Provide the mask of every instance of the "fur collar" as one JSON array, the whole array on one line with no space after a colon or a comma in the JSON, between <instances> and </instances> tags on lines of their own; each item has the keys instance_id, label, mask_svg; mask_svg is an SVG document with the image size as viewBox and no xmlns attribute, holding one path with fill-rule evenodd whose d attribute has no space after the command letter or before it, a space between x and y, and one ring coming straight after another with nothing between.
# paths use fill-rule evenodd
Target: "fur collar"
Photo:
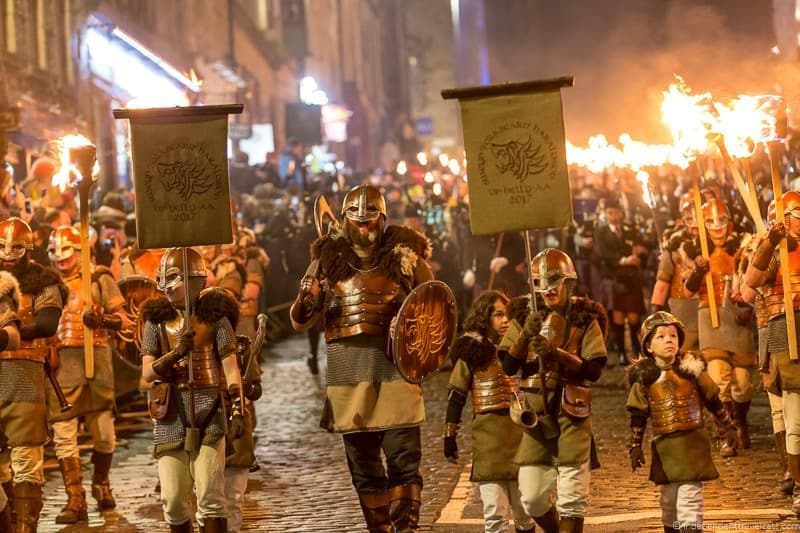
<instances>
[{"instance_id":1,"label":"fur collar","mask_svg":"<svg viewBox=\"0 0 800 533\"><path fill-rule=\"evenodd\" d=\"M598 302L586 297L572 297L567 319L574 327L585 328L589 326L593 320L597 320L603 335L605 339L607 333L608 317L604 306Z\"/></svg>"},{"instance_id":2,"label":"fur collar","mask_svg":"<svg viewBox=\"0 0 800 533\"><path fill-rule=\"evenodd\" d=\"M237 326L239 318L239 309L236 300L223 290L218 288L209 288L201 291L195 310L198 320L208 324L213 324L224 317L228 318L233 328ZM156 323L166 322L177 318L178 312L165 296L155 296L145 301L142 305L140 313L141 320Z\"/></svg>"},{"instance_id":3,"label":"fur collar","mask_svg":"<svg viewBox=\"0 0 800 533\"><path fill-rule=\"evenodd\" d=\"M259 262L263 270L267 270L270 263L270 259L264 249L258 246L251 246L245 249L245 256L247 260L255 259Z\"/></svg>"},{"instance_id":4,"label":"fur collar","mask_svg":"<svg viewBox=\"0 0 800 533\"><path fill-rule=\"evenodd\" d=\"M706 369L706 362L698 355L694 352L684 352L677 354L676 363L672 366L676 373L683 378L695 382ZM661 374L661 370L657 365L653 357L649 356L645 356L636 362L629 371L630 381L642 383L643 385L648 386L656 381Z\"/></svg>"},{"instance_id":5,"label":"fur collar","mask_svg":"<svg viewBox=\"0 0 800 533\"><path fill-rule=\"evenodd\" d=\"M68 289L64 284L58 271L52 268L43 266L38 263L30 260L24 263L18 263L10 273L17 279L21 293L34 295L38 294L45 288L52 285L56 285L61 293L62 300L65 304L69 293Z\"/></svg>"},{"instance_id":6,"label":"fur collar","mask_svg":"<svg viewBox=\"0 0 800 533\"><path fill-rule=\"evenodd\" d=\"M142 305L140 315L142 321L149 321L155 324L176 319L178 315L176 310L166 297L162 296L156 296L146 300Z\"/></svg>"},{"instance_id":7,"label":"fur collar","mask_svg":"<svg viewBox=\"0 0 800 533\"><path fill-rule=\"evenodd\" d=\"M431 243L423 234L409 228L393 225L387 227L375 252L375 262L377 270L402 286L408 286L418 262L429 258L431 253ZM361 268L361 261L342 231L318 239L311 245L311 258L319 260L322 273L331 285L355 276L357 268Z\"/></svg>"},{"instance_id":8,"label":"fur collar","mask_svg":"<svg viewBox=\"0 0 800 533\"><path fill-rule=\"evenodd\" d=\"M14 310L18 309L21 296L21 293L17 279L13 275L8 272L0 271L0 297L8 296L12 299L14 306Z\"/></svg>"},{"instance_id":9,"label":"fur collar","mask_svg":"<svg viewBox=\"0 0 800 533\"><path fill-rule=\"evenodd\" d=\"M483 369L496 358L496 348L488 339L476 332L470 332L466 332L454 342L450 352L450 357L454 360L459 358L465 361L472 371Z\"/></svg>"},{"instance_id":10,"label":"fur collar","mask_svg":"<svg viewBox=\"0 0 800 533\"><path fill-rule=\"evenodd\" d=\"M696 380L706 369L706 363L704 359L695 352L686 352L684 353L679 353L677 359L678 364L675 367L675 371L680 375L688 379Z\"/></svg>"}]
</instances>

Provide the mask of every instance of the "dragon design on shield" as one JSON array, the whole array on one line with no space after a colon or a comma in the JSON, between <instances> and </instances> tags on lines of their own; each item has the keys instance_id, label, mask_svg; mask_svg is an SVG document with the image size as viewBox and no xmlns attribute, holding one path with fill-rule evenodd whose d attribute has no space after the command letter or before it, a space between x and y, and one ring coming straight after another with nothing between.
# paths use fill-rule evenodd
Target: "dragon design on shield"
<instances>
[{"instance_id":1,"label":"dragon design on shield","mask_svg":"<svg viewBox=\"0 0 800 533\"><path fill-rule=\"evenodd\" d=\"M548 166L547 153L543 150L541 145L534 145L531 135L525 141L513 140L503 143L490 143L491 150L495 160L496 167L501 173L510 172L520 183L524 183L528 176L539 174L545 170Z\"/></svg>"},{"instance_id":2,"label":"dragon design on shield","mask_svg":"<svg viewBox=\"0 0 800 533\"><path fill-rule=\"evenodd\" d=\"M448 339L448 328L444 327L444 314L437 315L433 313L422 310L418 315L406 320L407 348L408 354L425 366L426 361L432 356L438 356Z\"/></svg>"}]
</instances>

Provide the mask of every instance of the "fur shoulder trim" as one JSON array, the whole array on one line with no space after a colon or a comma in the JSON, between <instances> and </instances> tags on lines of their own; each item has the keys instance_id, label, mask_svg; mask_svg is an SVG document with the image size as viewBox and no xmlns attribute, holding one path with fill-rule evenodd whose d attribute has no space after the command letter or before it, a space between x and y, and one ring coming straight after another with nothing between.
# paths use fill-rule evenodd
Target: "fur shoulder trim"
<instances>
[{"instance_id":1,"label":"fur shoulder trim","mask_svg":"<svg viewBox=\"0 0 800 533\"><path fill-rule=\"evenodd\" d=\"M474 332L467 332L456 340L451 348L451 359L459 358L465 361L472 370L482 369L492 362L496 355L496 349L494 345L484 337Z\"/></svg>"},{"instance_id":2,"label":"fur shoulder trim","mask_svg":"<svg viewBox=\"0 0 800 533\"><path fill-rule=\"evenodd\" d=\"M656 381L662 372L657 366L654 360L650 357L644 357L639 360L630 368L629 375L631 383L638 382L645 386L648 386Z\"/></svg>"},{"instance_id":3,"label":"fur shoulder trim","mask_svg":"<svg viewBox=\"0 0 800 533\"><path fill-rule=\"evenodd\" d=\"M155 324L175 319L179 314L165 296L156 296L146 300L142 305L140 315L142 321L149 321Z\"/></svg>"},{"instance_id":4,"label":"fur shoulder trim","mask_svg":"<svg viewBox=\"0 0 800 533\"><path fill-rule=\"evenodd\" d=\"M197 318L201 321L208 324L213 324L225 317L227 317L234 329L237 327L239 316L239 307L237 301L225 291L221 289L212 287L204 290L201 293L195 310Z\"/></svg>"},{"instance_id":5,"label":"fur shoulder trim","mask_svg":"<svg viewBox=\"0 0 800 533\"><path fill-rule=\"evenodd\" d=\"M21 293L17 279L13 275L8 272L0 271L0 297L9 296L13 302L15 310L19 308Z\"/></svg>"},{"instance_id":6,"label":"fur shoulder trim","mask_svg":"<svg viewBox=\"0 0 800 533\"><path fill-rule=\"evenodd\" d=\"M675 371L685 377L690 377L696 379L706 370L706 362L702 357L694 352L686 352L678 355L678 364Z\"/></svg>"},{"instance_id":7,"label":"fur shoulder trim","mask_svg":"<svg viewBox=\"0 0 800 533\"><path fill-rule=\"evenodd\" d=\"M511 299L507 306L507 313L509 321L515 320L518 324L523 325L525 322L530 311L530 295L521 295L523 296L518 296Z\"/></svg>"},{"instance_id":8,"label":"fur shoulder trim","mask_svg":"<svg viewBox=\"0 0 800 533\"><path fill-rule=\"evenodd\" d=\"M360 265L360 260L342 231L334 234L323 236L314 241L311 246L311 258L319 260L320 268L323 275L332 285L355 275L354 265Z\"/></svg>"},{"instance_id":9,"label":"fur shoulder trim","mask_svg":"<svg viewBox=\"0 0 800 533\"><path fill-rule=\"evenodd\" d=\"M254 259L259 262L263 269L266 270L268 269L270 263L270 259L268 255L264 249L258 246L249 246L245 251L245 256L247 260Z\"/></svg>"},{"instance_id":10,"label":"fur shoulder trim","mask_svg":"<svg viewBox=\"0 0 800 533\"><path fill-rule=\"evenodd\" d=\"M62 281L60 274L53 268L43 266L33 261L28 261L24 267L19 269L15 268L12 273L17 279L21 292L27 294L37 294L47 287L53 285L58 285L65 302L68 294L68 290Z\"/></svg>"},{"instance_id":11,"label":"fur shoulder trim","mask_svg":"<svg viewBox=\"0 0 800 533\"><path fill-rule=\"evenodd\" d=\"M607 333L608 319L606 310L604 306L598 302L587 297L572 297L570 311L570 321L575 325L582 328L588 327L593 320L597 320L603 335L605 339Z\"/></svg>"}]
</instances>

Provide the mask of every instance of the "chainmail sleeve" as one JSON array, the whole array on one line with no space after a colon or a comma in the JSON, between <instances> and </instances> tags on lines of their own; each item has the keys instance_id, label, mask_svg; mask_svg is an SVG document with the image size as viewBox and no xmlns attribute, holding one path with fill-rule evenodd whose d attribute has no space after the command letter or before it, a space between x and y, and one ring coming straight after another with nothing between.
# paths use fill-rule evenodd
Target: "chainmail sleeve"
<instances>
[{"instance_id":1,"label":"chainmail sleeve","mask_svg":"<svg viewBox=\"0 0 800 533\"><path fill-rule=\"evenodd\" d=\"M146 320L143 330L141 341L141 356L149 356L158 357L160 353L159 342L159 336L158 325Z\"/></svg>"},{"instance_id":2,"label":"chainmail sleeve","mask_svg":"<svg viewBox=\"0 0 800 533\"><path fill-rule=\"evenodd\" d=\"M216 345L220 358L223 359L228 356L236 353L236 337L235 332L230 322L227 317L224 317L215 324L216 336Z\"/></svg>"}]
</instances>

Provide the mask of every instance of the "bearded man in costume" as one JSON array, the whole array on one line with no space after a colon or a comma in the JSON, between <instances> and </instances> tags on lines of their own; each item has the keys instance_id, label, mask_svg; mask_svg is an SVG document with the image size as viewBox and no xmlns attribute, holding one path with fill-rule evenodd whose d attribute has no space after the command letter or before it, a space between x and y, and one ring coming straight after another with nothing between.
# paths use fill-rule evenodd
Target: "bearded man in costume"
<instances>
[{"instance_id":1,"label":"bearded man in costume","mask_svg":"<svg viewBox=\"0 0 800 533\"><path fill-rule=\"evenodd\" d=\"M33 248L33 234L28 224L14 216L0 223L0 269L11 273L18 281L21 295L18 313L20 341L18 348L0 352L0 417L0 425L7 439L7 447L0 455L0 478L16 518L16 532L35 532L43 503L42 497L44 453L43 446L47 439L45 374L44 366L48 351L48 339L56 333L67 291L56 271L30 261L30 252Z\"/></svg>"},{"instance_id":2,"label":"bearded man in costume","mask_svg":"<svg viewBox=\"0 0 800 533\"><path fill-rule=\"evenodd\" d=\"M370 532L417 531L421 501L422 478L419 469L421 458L420 426L425 417L421 386L405 382L385 352L390 326L405 297L415 286L432 279L433 275L425 261L430 255L430 244L424 236L403 226L385 226L387 213L384 197L375 186L357 186L347 193L342 206L343 228L320 238L311 246L312 261L300 284L300 291L289 313L295 330L305 331L324 320L328 364L326 398L320 426L329 431L342 434L350 472ZM388 476L382 462L382 450L388 466Z\"/></svg>"},{"instance_id":3,"label":"bearded man in costume","mask_svg":"<svg viewBox=\"0 0 800 533\"><path fill-rule=\"evenodd\" d=\"M193 531L190 513L192 493L197 497L197 517L201 531L208 533L227 532L227 510L224 479L226 438L239 438L244 431L242 378L236 354L237 347L234 329L238 320L238 303L224 291L216 288L204 290L207 273L203 258L193 249L186 249L186 270L182 249L171 249L162 257L157 280L159 289L166 296L149 299L142 307L142 318L145 322L142 338L142 369L145 380L154 383L150 398L150 413L154 420L154 454L157 459L164 515L171 531L185 533ZM223 376L230 402L230 420L226 421L220 398ZM190 310L185 309L185 291L189 291ZM192 318L185 328L187 312Z\"/></svg>"},{"instance_id":4,"label":"bearded man in costume","mask_svg":"<svg viewBox=\"0 0 800 533\"><path fill-rule=\"evenodd\" d=\"M593 452L592 421L590 410L591 398L590 384L598 380L606 362L605 329L607 318L604 307L594 300L572 296L578 277L571 258L561 250L549 248L534 256L531 267L535 292L542 294L545 305L544 313L530 312L521 330L513 320L500 345L505 373L512 376L521 371L520 388L523 392L526 406L538 419L538 425L525 427L514 461L519 466L518 483L524 509L546 533L582 531L586 512ZM552 489L557 486L557 497L554 506L551 500Z\"/></svg>"},{"instance_id":5,"label":"bearded man in costume","mask_svg":"<svg viewBox=\"0 0 800 533\"><path fill-rule=\"evenodd\" d=\"M80 232L72 226L61 226L50 235L49 253L70 292L58 328L56 376L72 408L65 412L60 412L58 400L51 388L48 418L53 428L55 449L69 501L56 518L56 523L69 524L87 520L87 509L78 444L78 418L83 417L92 436L93 452L91 461L94 466L92 494L101 510L114 508L116 504L110 487L109 474L116 442L114 421L115 397L113 363L108 331L118 331L126 322L123 307L125 301L108 267L102 266L93 267L91 276L93 300L88 309L84 310L80 256ZM86 379L84 344L84 326L93 330L94 358L94 378Z\"/></svg>"}]
</instances>

